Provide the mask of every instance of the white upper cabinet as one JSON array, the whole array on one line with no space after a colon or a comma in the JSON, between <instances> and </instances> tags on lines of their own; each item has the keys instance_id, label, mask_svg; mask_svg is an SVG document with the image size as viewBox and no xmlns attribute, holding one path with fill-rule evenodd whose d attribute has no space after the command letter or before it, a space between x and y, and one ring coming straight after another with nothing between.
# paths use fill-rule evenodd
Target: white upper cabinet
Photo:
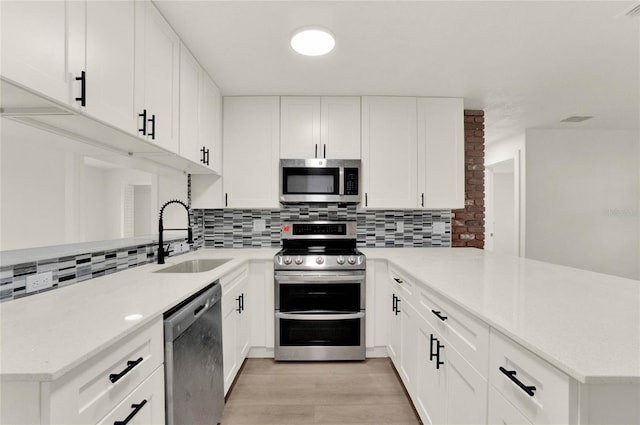
<instances>
[{"instance_id":1,"label":"white upper cabinet","mask_svg":"<svg viewBox=\"0 0 640 425\"><path fill-rule=\"evenodd\" d=\"M215 84L186 47L182 44L180 56L180 136L179 151L181 155L191 160L202 164L217 172L221 170L221 126L222 116L220 91Z\"/></svg>"},{"instance_id":2,"label":"white upper cabinet","mask_svg":"<svg viewBox=\"0 0 640 425\"><path fill-rule=\"evenodd\" d=\"M140 134L150 140L164 148L177 153L179 149L179 105L180 41L177 35L155 7L149 0L136 2L136 70L135 101Z\"/></svg>"},{"instance_id":3,"label":"white upper cabinet","mask_svg":"<svg viewBox=\"0 0 640 425\"><path fill-rule=\"evenodd\" d=\"M386 97L368 96L362 98L362 168L364 192L364 206L372 208L415 208L417 204L416 198L417 184L417 164L416 155L417 149L416 126L416 97Z\"/></svg>"},{"instance_id":4,"label":"white upper cabinet","mask_svg":"<svg viewBox=\"0 0 640 425\"><path fill-rule=\"evenodd\" d=\"M80 2L66 1L1 1L0 5L1 23L1 66L0 70L2 77L27 87L64 103L72 103L70 92L70 82L73 77L67 63L68 47L74 43L67 43L74 32L68 33L68 6L85 7Z\"/></svg>"},{"instance_id":5,"label":"white upper cabinet","mask_svg":"<svg viewBox=\"0 0 640 425\"><path fill-rule=\"evenodd\" d=\"M281 100L281 129L280 158L322 158L345 159L360 159L360 97L318 97L284 96Z\"/></svg>"},{"instance_id":6,"label":"white upper cabinet","mask_svg":"<svg viewBox=\"0 0 640 425\"><path fill-rule=\"evenodd\" d=\"M135 1L87 1L86 6L86 44L86 112L109 124L133 134L137 133L134 103L135 69Z\"/></svg>"},{"instance_id":7,"label":"white upper cabinet","mask_svg":"<svg viewBox=\"0 0 640 425\"><path fill-rule=\"evenodd\" d=\"M257 97L224 97L223 117L223 170L224 206L231 208L278 208L278 179L280 127L280 99L276 96L261 96Z\"/></svg>"},{"instance_id":8,"label":"white upper cabinet","mask_svg":"<svg viewBox=\"0 0 640 425\"><path fill-rule=\"evenodd\" d=\"M418 129L418 206L430 209L449 208L464 208L464 121L463 98L418 98L417 103Z\"/></svg>"},{"instance_id":9,"label":"white upper cabinet","mask_svg":"<svg viewBox=\"0 0 640 425\"><path fill-rule=\"evenodd\" d=\"M318 152L320 141L320 114L321 110L319 97L303 97L295 96L291 97L283 96L281 99L281 130L280 153L280 158L311 158L322 157L321 152L318 156Z\"/></svg>"}]
</instances>

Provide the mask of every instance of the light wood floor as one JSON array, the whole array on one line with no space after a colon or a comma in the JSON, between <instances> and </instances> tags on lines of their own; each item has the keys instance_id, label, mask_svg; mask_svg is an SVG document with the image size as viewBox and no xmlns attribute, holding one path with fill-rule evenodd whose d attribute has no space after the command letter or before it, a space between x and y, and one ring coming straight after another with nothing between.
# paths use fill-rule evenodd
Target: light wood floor
<instances>
[{"instance_id":1,"label":"light wood floor","mask_svg":"<svg viewBox=\"0 0 640 425\"><path fill-rule=\"evenodd\" d=\"M271 359L247 359L233 387L227 397L222 425L256 424L268 425L315 424L384 425L416 425L421 423L404 391L389 359L368 359L363 362L303 362L299 363L277 362Z\"/></svg>"}]
</instances>

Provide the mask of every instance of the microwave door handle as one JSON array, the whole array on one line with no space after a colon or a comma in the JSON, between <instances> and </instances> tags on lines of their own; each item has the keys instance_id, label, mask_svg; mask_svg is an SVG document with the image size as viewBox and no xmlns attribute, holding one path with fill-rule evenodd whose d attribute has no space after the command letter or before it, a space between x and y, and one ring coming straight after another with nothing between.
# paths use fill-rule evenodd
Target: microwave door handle
<instances>
[{"instance_id":1,"label":"microwave door handle","mask_svg":"<svg viewBox=\"0 0 640 425\"><path fill-rule=\"evenodd\" d=\"M298 314L282 313L278 312L275 317L280 319L299 320L317 321L322 320L335 320L356 319L360 319L365 317L365 313L363 312L340 314Z\"/></svg>"}]
</instances>

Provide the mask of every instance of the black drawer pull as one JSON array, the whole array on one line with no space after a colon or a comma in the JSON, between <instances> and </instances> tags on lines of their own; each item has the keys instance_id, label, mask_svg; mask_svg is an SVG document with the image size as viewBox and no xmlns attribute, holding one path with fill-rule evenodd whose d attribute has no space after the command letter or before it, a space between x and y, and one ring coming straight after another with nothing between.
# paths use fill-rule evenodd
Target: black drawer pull
<instances>
[{"instance_id":1,"label":"black drawer pull","mask_svg":"<svg viewBox=\"0 0 640 425\"><path fill-rule=\"evenodd\" d=\"M81 76L79 77L75 77L75 80L81 82L81 95L80 97L76 97L75 100L76 101L80 102L81 106L85 107L86 105L86 73L85 71L81 71Z\"/></svg>"},{"instance_id":2,"label":"black drawer pull","mask_svg":"<svg viewBox=\"0 0 640 425\"><path fill-rule=\"evenodd\" d=\"M393 277L395 278L393 278L398 284L402 284L403 282L401 279Z\"/></svg>"},{"instance_id":3,"label":"black drawer pull","mask_svg":"<svg viewBox=\"0 0 640 425\"><path fill-rule=\"evenodd\" d=\"M140 128L139 127L138 132L141 133L146 136L147 134L147 110L145 109L142 110L144 111L140 114L137 115L139 116L137 117L142 118L142 128Z\"/></svg>"},{"instance_id":4,"label":"black drawer pull","mask_svg":"<svg viewBox=\"0 0 640 425\"><path fill-rule=\"evenodd\" d=\"M130 405L132 409L135 409L122 421L116 421L115 420L114 425L126 425L141 409L147 402L146 398L139 403Z\"/></svg>"},{"instance_id":5,"label":"black drawer pull","mask_svg":"<svg viewBox=\"0 0 640 425\"><path fill-rule=\"evenodd\" d=\"M444 321L449 317L441 315L441 311L431 310L433 314L437 316L440 320Z\"/></svg>"},{"instance_id":6,"label":"black drawer pull","mask_svg":"<svg viewBox=\"0 0 640 425\"><path fill-rule=\"evenodd\" d=\"M521 381L516 378L516 371L509 371L500 365L499 370L527 394L532 397L534 396L534 391L536 391L536 386L530 386L524 385Z\"/></svg>"},{"instance_id":7,"label":"black drawer pull","mask_svg":"<svg viewBox=\"0 0 640 425\"><path fill-rule=\"evenodd\" d=\"M127 367L121 372L117 374L110 374L109 376L109 380L113 383L117 382L120 379L128 373L135 367L143 361L143 357L140 357L134 361L127 361Z\"/></svg>"}]
</instances>

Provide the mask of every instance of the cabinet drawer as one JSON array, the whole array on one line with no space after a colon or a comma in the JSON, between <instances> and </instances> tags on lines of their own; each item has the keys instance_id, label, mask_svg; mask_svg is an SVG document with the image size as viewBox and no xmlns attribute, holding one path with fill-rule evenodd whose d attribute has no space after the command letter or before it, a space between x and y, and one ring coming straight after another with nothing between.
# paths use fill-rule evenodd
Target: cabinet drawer
<instances>
[{"instance_id":1,"label":"cabinet drawer","mask_svg":"<svg viewBox=\"0 0 640 425\"><path fill-rule=\"evenodd\" d=\"M43 385L43 396L50 394L50 422L54 424L84 424L95 423L107 413L163 363L163 336L162 317L158 317L154 321L138 331L116 342L112 346L88 360L78 367L52 383Z\"/></svg>"},{"instance_id":2,"label":"cabinet drawer","mask_svg":"<svg viewBox=\"0 0 640 425\"><path fill-rule=\"evenodd\" d=\"M147 379L119 404L97 423L99 425L113 424L117 422L123 422L127 420L128 425L142 424L149 425L153 424L161 425L165 424L164 370L164 368L160 367Z\"/></svg>"},{"instance_id":3,"label":"cabinet drawer","mask_svg":"<svg viewBox=\"0 0 640 425\"><path fill-rule=\"evenodd\" d=\"M488 413L488 424L520 425L531 425L531 423L510 403L494 388L490 387L489 390Z\"/></svg>"},{"instance_id":4,"label":"cabinet drawer","mask_svg":"<svg viewBox=\"0 0 640 425\"><path fill-rule=\"evenodd\" d=\"M499 332L492 330L490 340L490 364L489 380L492 386L496 389L532 423L537 424L570 423L570 378L556 368L507 338ZM528 395L524 387L534 387ZM511 379L506 373L513 374Z\"/></svg>"},{"instance_id":5,"label":"cabinet drawer","mask_svg":"<svg viewBox=\"0 0 640 425\"><path fill-rule=\"evenodd\" d=\"M392 287L400 293L398 295L402 294L406 297L403 297L411 302L412 300L412 296L415 290L415 286L412 280L408 278L402 273L393 267L389 265L389 275L392 281Z\"/></svg>"},{"instance_id":6,"label":"cabinet drawer","mask_svg":"<svg viewBox=\"0 0 640 425\"><path fill-rule=\"evenodd\" d=\"M489 353L489 327L484 323L427 289L421 289L419 296L419 312L449 344L459 352L483 377L487 380Z\"/></svg>"}]
</instances>

